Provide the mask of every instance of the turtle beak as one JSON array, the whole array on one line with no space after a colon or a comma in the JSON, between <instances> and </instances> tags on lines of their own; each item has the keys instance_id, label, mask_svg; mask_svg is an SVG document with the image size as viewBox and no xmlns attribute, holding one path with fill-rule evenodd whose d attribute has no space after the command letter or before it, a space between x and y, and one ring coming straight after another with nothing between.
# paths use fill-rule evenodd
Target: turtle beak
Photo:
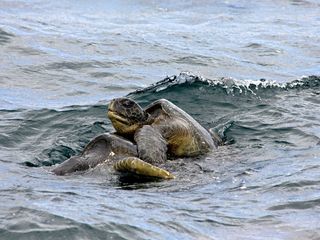
<instances>
[{"instance_id":1,"label":"turtle beak","mask_svg":"<svg viewBox=\"0 0 320 240\"><path fill-rule=\"evenodd\" d=\"M107 115L110 119L111 116L111 118L115 115L114 104L114 99L112 100L111 101L108 106Z\"/></svg>"},{"instance_id":2,"label":"turtle beak","mask_svg":"<svg viewBox=\"0 0 320 240\"><path fill-rule=\"evenodd\" d=\"M111 101L108 106L108 111L112 111L114 108L114 99L112 100Z\"/></svg>"},{"instance_id":3,"label":"turtle beak","mask_svg":"<svg viewBox=\"0 0 320 240\"><path fill-rule=\"evenodd\" d=\"M115 106L115 99L113 99L109 104L107 114L108 118L112 121L114 120L125 124L129 124L129 121L116 111L114 104Z\"/></svg>"}]
</instances>

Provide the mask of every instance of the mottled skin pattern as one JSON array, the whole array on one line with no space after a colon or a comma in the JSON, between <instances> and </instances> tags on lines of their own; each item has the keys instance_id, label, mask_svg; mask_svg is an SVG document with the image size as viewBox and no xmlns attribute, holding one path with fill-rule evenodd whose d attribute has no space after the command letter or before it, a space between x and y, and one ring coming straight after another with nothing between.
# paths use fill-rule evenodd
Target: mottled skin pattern
<instances>
[{"instance_id":1,"label":"mottled skin pattern","mask_svg":"<svg viewBox=\"0 0 320 240\"><path fill-rule=\"evenodd\" d=\"M91 141L84 150L80 156L72 157L53 170L57 174L61 175L75 171L84 170L103 162L108 162L114 165L115 170L122 172L131 172L139 175L163 178L174 178L170 173L156 166L167 161L167 156L174 157L194 157L208 152L215 148L217 144L213 140L209 132L206 130L188 114L169 101L164 99L158 100L147 106L145 110L132 100L127 98L120 98L111 100L107 114L117 132L114 134L102 134Z\"/></svg>"}]
</instances>

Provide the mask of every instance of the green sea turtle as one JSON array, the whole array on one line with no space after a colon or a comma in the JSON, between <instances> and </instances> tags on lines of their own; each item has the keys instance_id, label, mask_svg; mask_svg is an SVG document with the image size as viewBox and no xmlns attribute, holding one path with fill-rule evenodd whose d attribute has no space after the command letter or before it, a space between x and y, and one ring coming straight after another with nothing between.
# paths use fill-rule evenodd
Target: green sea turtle
<instances>
[{"instance_id":1,"label":"green sea turtle","mask_svg":"<svg viewBox=\"0 0 320 240\"><path fill-rule=\"evenodd\" d=\"M79 156L71 157L52 171L60 176L71 172L84 170L94 167L100 163L106 162L112 164L115 170L119 172L130 173L150 177L154 177L167 179L174 178L172 174L158 166L166 162L167 157L195 157L207 153L216 147L221 140L218 136L212 135L188 114L184 111L169 101L164 99L158 100L152 103L144 109L139 106L136 102L128 98L117 98L110 102L107 114L117 132L102 134L92 140L85 148Z\"/></svg>"}]
</instances>

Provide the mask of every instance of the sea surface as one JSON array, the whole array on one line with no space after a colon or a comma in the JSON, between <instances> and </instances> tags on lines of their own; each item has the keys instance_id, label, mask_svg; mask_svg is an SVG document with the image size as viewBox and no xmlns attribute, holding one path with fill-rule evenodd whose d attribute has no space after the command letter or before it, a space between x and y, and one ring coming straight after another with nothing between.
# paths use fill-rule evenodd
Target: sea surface
<instances>
[{"instance_id":1,"label":"sea surface","mask_svg":"<svg viewBox=\"0 0 320 240\"><path fill-rule=\"evenodd\" d=\"M144 1L112 1L64 0L58 1L36 0L11 1L1 0L0 8L0 239L175 239L180 240L255 239L320 240L320 0L210 1ZM97 167L86 172L60 176L50 173L54 166L79 153L91 139L101 133L114 131L106 116L107 104L114 97L130 96L144 106L159 98L166 98L187 112L205 127L212 129L224 136L227 144L207 155L192 159L176 159L168 162L168 168L177 178L169 181L141 182L122 181L110 168Z\"/></svg>"}]
</instances>

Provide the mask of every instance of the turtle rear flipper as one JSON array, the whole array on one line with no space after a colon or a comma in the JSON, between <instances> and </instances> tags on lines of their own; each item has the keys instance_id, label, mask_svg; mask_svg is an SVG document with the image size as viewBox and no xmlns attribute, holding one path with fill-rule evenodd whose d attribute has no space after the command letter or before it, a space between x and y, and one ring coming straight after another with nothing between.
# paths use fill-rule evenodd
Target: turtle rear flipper
<instances>
[{"instance_id":1,"label":"turtle rear flipper","mask_svg":"<svg viewBox=\"0 0 320 240\"><path fill-rule=\"evenodd\" d=\"M114 164L114 169L119 172L124 173L134 174L138 176L139 176L164 179L175 179L174 175L173 175L167 171L161 168L148 163L138 158L134 157L128 157L121 160Z\"/></svg>"}]
</instances>

